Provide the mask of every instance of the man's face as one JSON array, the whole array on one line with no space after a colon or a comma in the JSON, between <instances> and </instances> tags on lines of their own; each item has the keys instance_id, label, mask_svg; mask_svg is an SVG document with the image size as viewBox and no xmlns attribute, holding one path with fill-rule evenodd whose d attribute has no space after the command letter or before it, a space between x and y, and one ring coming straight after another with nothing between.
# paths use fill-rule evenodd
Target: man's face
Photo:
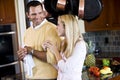
<instances>
[{"instance_id":1,"label":"man's face","mask_svg":"<svg viewBox=\"0 0 120 80\"><path fill-rule=\"evenodd\" d=\"M38 25L42 22L45 17L42 7L39 5L35 7L31 6L29 10L29 14L28 12L27 15L29 19L29 20L33 22L33 26L37 26Z\"/></svg>"}]
</instances>

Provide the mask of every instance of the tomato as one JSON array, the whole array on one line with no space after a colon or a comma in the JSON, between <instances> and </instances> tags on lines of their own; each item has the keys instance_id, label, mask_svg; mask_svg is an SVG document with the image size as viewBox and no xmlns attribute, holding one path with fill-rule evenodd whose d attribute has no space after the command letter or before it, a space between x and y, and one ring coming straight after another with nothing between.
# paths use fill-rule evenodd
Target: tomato
<instances>
[{"instance_id":1,"label":"tomato","mask_svg":"<svg viewBox=\"0 0 120 80\"><path fill-rule=\"evenodd\" d=\"M99 71L94 74L97 78L98 77L100 76L100 72Z\"/></svg>"},{"instance_id":2,"label":"tomato","mask_svg":"<svg viewBox=\"0 0 120 80\"><path fill-rule=\"evenodd\" d=\"M89 72L92 73L97 77L101 76L100 75L99 69L100 70L99 68L95 66L92 66L89 68Z\"/></svg>"}]
</instances>

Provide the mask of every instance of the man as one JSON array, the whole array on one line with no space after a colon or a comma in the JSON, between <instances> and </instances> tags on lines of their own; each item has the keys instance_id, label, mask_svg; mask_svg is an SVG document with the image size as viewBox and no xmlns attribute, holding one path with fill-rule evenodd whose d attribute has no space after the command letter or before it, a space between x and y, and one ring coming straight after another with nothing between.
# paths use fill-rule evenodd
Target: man
<instances>
[{"instance_id":1,"label":"man","mask_svg":"<svg viewBox=\"0 0 120 80\"><path fill-rule=\"evenodd\" d=\"M56 27L53 23L49 22L45 19L45 17L42 5L39 1L32 1L27 4L27 16L32 23L33 23L32 26L27 29L24 36L24 45L25 45L23 49L22 47L17 51L19 59L24 61L24 57L29 54L32 55L33 60L35 65L32 69L33 76L32 74L32 76L26 75L26 78L30 80L36 80L34 79L41 80L55 80L57 77L57 70L52 66L55 64L56 64L56 60L54 56L50 51L49 49L44 49L42 46L43 42L47 40L49 40L53 43L58 46L58 49L60 49L60 43L61 41L57 34ZM51 65L52 63L53 65Z\"/></svg>"}]
</instances>

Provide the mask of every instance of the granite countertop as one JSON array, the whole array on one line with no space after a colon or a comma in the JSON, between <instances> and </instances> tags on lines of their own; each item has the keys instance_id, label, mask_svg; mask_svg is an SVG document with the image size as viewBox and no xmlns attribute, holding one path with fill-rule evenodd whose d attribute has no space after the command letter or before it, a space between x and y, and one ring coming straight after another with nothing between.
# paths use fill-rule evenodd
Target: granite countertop
<instances>
[{"instance_id":1,"label":"granite countertop","mask_svg":"<svg viewBox=\"0 0 120 80\"><path fill-rule=\"evenodd\" d=\"M98 77L97 77L90 73L89 72L88 70L84 70L82 74L82 80L119 80L120 79L120 73L115 73L111 74L101 75ZM117 77L118 79L114 79ZM118 78L118 77L119 77L119 78Z\"/></svg>"},{"instance_id":2,"label":"granite countertop","mask_svg":"<svg viewBox=\"0 0 120 80\"><path fill-rule=\"evenodd\" d=\"M113 74L109 74L105 75L101 74L99 75L101 76L97 77L90 73L89 73L88 69L90 68L84 68L83 71L82 76L82 80L119 80L120 79L120 71L117 70L117 72L115 72L113 67L112 67L111 63L115 57L113 57L115 56L111 57L103 56L105 57L98 55L100 56L96 55L95 54L96 62L96 66L100 68L101 70L103 66L102 60L105 58L106 60L106 58L110 60L110 67L113 72ZM119 77L119 79L114 79L114 78L118 77ZM116 57L120 58L119 56Z\"/></svg>"},{"instance_id":3,"label":"granite countertop","mask_svg":"<svg viewBox=\"0 0 120 80\"><path fill-rule=\"evenodd\" d=\"M119 80L120 78L120 72L118 70L117 72L113 69L116 69L111 66L110 67L113 72L113 74L108 74L106 75L100 74L100 76L98 77L95 76L88 71L89 67L85 67L84 65L82 76L83 79L81 80ZM96 58L96 66L100 68L101 70L103 66L102 59L105 57L99 57L101 58ZM119 77L119 79L114 79L115 77ZM107 58L110 59L112 61L113 58Z\"/></svg>"}]
</instances>

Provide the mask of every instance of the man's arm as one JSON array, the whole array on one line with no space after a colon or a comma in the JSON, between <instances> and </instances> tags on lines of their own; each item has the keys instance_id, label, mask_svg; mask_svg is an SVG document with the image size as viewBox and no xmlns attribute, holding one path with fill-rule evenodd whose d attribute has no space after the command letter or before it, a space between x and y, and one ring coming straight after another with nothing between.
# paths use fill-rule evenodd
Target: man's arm
<instances>
[{"instance_id":1,"label":"man's arm","mask_svg":"<svg viewBox=\"0 0 120 80\"><path fill-rule=\"evenodd\" d=\"M42 51L34 50L32 54L32 55L45 62L47 62L46 51Z\"/></svg>"},{"instance_id":2,"label":"man's arm","mask_svg":"<svg viewBox=\"0 0 120 80\"><path fill-rule=\"evenodd\" d=\"M46 51L40 51L32 49L31 47L25 46L26 49L27 47L27 52L30 53L37 58L45 62L47 62Z\"/></svg>"},{"instance_id":3,"label":"man's arm","mask_svg":"<svg viewBox=\"0 0 120 80\"><path fill-rule=\"evenodd\" d=\"M55 45L56 45L58 50L60 50L60 46L61 40L57 33L55 25L51 25L52 23L49 25L48 24L48 28L46 32L47 32L45 35L45 41L50 41ZM53 53L48 49L47 50L46 54L47 58L47 62L53 64L57 64L57 61Z\"/></svg>"}]
</instances>

